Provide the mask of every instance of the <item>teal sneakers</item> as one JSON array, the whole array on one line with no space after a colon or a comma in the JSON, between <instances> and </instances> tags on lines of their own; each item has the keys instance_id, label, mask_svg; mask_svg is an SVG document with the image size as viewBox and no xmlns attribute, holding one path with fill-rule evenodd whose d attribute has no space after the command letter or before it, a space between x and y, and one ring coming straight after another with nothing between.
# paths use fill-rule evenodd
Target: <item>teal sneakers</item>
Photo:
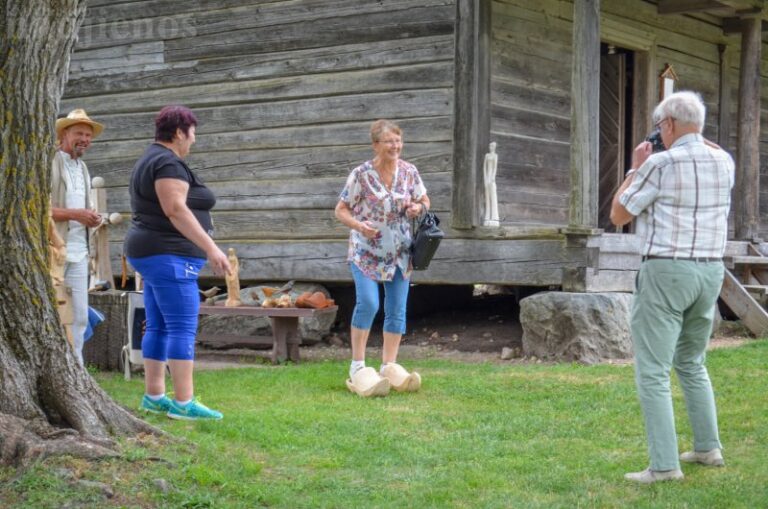
<instances>
[{"instance_id":1,"label":"teal sneakers","mask_svg":"<svg viewBox=\"0 0 768 509\"><path fill-rule=\"evenodd\" d=\"M145 394L141 401L139 409L146 412L157 414L166 414L170 409L172 404L172 400L166 396L164 396L159 400L153 400Z\"/></svg>"},{"instance_id":2,"label":"teal sneakers","mask_svg":"<svg viewBox=\"0 0 768 509\"><path fill-rule=\"evenodd\" d=\"M221 420L223 417L223 413L210 409L195 399L184 405L179 405L175 400L170 400L170 406L167 412L168 418L183 420Z\"/></svg>"}]
</instances>

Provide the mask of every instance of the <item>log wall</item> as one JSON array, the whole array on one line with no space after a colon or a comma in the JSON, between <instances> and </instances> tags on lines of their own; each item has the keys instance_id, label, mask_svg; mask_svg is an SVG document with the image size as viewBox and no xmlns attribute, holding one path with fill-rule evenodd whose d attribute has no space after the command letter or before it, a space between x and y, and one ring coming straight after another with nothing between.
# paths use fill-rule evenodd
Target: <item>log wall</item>
<instances>
[{"instance_id":1,"label":"log wall","mask_svg":"<svg viewBox=\"0 0 768 509\"><path fill-rule=\"evenodd\" d=\"M382 117L397 120L404 129L404 158L416 164L422 174L435 209L450 225L455 4L453 0L328 0L278 1L232 0L175 2L164 0L121 1L91 0L72 61L66 93L60 108L62 115L74 108L83 108L107 127L85 158L92 174L106 178L111 210L130 211L126 184L134 162L154 137L153 116L166 104L185 104L198 115L197 140L188 161L219 197L214 215L217 242L223 247L235 246L242 257L243 279L281 276L306 256L306 243L321 240L335 246L335 257L345 256L347 231L333 218L333 210L349 170L372 155L368 131L371 121ZM113 253L119 253L126 224L112 230ZM280 248L269 263L261 260L279 242ZM333 273L333 279L350 277Z\"/></svg>"},{"instance_id":2,"label":"log wall","mask_svg":"<svg viewBox=\"0 0 768 509\"><path fill-rule=\"evenodd\" d=\"M333 208L348 171L371 155L367 128L375 118L394 118L405 130L404 158L418 165L449 238L437 254L441 265L415 276L417 281L558 285L564 268L584 265L585 254L567 249L557 229L568 221L571 52L573 5L569 0L490 0L487 31L490 50L488 111L491 133L477 133L477 140L497 141L500 162L497 183L502 229L451 230L454 155L455 33L456 0L190 0L91 0L71 67L61 115L78 106L108 126L86 156L92 174L105 177L112 210L128 213L127 181L132 165L153 138L153 116L165 104L186 104L199 116L198 140L188 161L219 197L214 217L219 245L237 247L244 279L350 280L344 264L347 232L333 217ZM721 135L718 122L722 97L729 97L731 129L725 131L727 149L735 150L740 42L738 36L724 36L718 19L710 16L658 15L656 1L613 0L601 2L602 30L628 34L652 49L642 58L652 63L649 74L656 77L666 63L672 64L680 78L677 88L701 91L708 108L705 136L716 141ZM761 175L768 157L768 111L762 107ZM112 251L116 261L126 225L112 230ZM768 193L761 191L762 228L768 231ZM768 96L768 86L763 78L761 95ZM721 48L726 48L728 60L721 62ZM721 83L720 68L729 70Z\"/></svg>"}]
</instances>

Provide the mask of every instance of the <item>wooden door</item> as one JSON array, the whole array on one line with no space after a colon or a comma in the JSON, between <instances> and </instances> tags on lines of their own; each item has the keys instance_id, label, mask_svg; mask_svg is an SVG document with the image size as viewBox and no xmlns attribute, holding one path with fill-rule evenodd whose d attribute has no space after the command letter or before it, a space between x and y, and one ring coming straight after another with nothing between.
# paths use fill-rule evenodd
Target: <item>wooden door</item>
<instances>
[{"instance_id":1,"label":"wooden door","mask_svg":"<svg viewBox=\"0 0 768 509\"><path fill-rule=\"evenodd\" d=\"M598 227L610 232L621 231L610 223L610 210L613 197L623 179L624 171L624 160L626 104L626 55L622 53L602 55L600 69L599 167L599 192Z\"/></svg>"}]
</instances>

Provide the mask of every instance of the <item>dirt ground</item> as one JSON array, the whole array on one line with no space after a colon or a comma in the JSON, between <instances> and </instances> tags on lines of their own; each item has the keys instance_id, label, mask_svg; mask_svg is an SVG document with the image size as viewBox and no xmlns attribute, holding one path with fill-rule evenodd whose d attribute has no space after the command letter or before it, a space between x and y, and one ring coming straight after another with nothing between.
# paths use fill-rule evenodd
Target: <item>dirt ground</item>
<instances>
[{"instance_id":1,"label":"dirt ground","mask_svg":"<svg viewBox=\"0 0 768 509\"><path fill-rule=\"evenodd\" d=\"M516 299L511 295L498 295L472 299L471 303L458 309L426 313L409 319L407 332L401 345L400 358L405 361L413 359L434 358L454 359L469 362L531 362L522 355L522 328L517 319L519 311ZM246 366L265 362L269 357L269 350L232 349L226 350L210 350L198 349L198 368L211 369L236 365ZM350 359L351 355L348 329L342 324L324 341L312 346L302 346L301 355L303 360ZM739 322L723 321L713 339L709 348L718 348L739 346L750 339L745 329ZM369 340L367 357L373 360L379 358L382 341L380 323L375 323ZM505 347L511 349L512 360L501 361L501 352ZM623 364L632 362L628 361L610 361L614 364Z\"/></svg>"}]
</instances>

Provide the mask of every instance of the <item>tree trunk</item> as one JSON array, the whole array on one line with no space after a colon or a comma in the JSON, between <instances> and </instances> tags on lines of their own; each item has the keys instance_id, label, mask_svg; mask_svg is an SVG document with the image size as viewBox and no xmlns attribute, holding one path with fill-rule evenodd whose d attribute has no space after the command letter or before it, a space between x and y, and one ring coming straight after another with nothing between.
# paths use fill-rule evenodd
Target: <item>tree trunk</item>
<instances>
[{"instance_id":1,"label":"tree trunk","mask_svg":"<svg viewBox=\"0 0 768 509\"><path fill-rule=\"evenodd\" d=\"M56 309L49 269L47 222L49 212L50 166L55 142L54 123L78 29L84 17L86 1L81 0L3 0L0 4L0 201L3 210L0 214L0 388L0 463L22 465L37 457L63 452L89 457L114 454L112 435L157 431L115 403L77 362L65 338Z\"/></svg>"}]
</instances>

